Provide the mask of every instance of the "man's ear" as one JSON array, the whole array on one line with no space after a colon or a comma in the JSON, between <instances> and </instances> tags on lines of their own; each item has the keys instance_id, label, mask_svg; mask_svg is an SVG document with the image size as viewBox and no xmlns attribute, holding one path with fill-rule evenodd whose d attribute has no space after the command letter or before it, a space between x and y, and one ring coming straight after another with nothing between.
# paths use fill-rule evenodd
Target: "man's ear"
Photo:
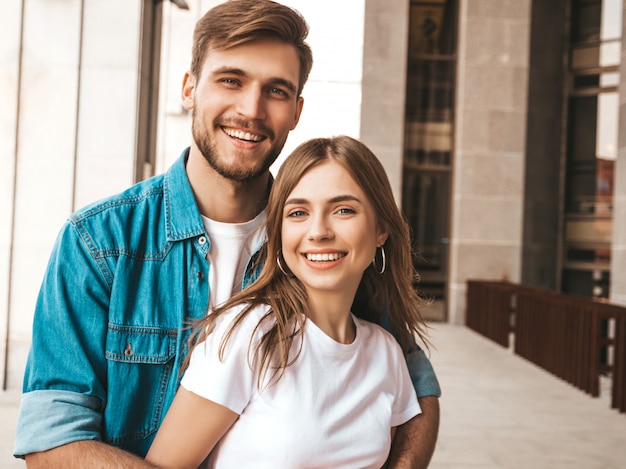
<instances>
[{"instance_id":1,"label":"man's ear","mask_svg":"<svg viewBox=\"0 0 626 469\"><path fill-rule=\"evenodd\" d=\"M293 125L290 130L292 130L296 127L299 121L303 107L304 103L304 98L301 96L297 98L297 104L295 117Z\"/></svg>"},{"instance_id":2,"label":"man's ear","mask_svg":"<svg viewBox=\"0 0 626 469\"><path fill-rule=\"evenodd\" d=\"M184 76L182 86L182 95L181 93L182 103L183 107L187 110L192 110L194 106L195 80L196 82L194 75L189 71L187 71Z\"/></svg>"}]
</instances>

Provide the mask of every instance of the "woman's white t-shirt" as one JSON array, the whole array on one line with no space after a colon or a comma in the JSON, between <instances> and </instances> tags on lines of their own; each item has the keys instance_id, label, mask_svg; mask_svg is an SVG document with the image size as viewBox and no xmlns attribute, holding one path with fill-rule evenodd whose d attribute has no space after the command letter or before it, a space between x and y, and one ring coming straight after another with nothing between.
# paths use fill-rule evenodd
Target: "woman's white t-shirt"
<instances>
[{"instance_id":1,"label":"woman's white t-shirt","mask_svg":"<svg viewBox=\"0 0 626 469\"><path fill-rule=\"evenodd\" d=\"M257 384L257 369L251 369L250 337L259 320L268 311L265 305L251 311L229 341L222 362L218 356L220 340L241 307L235 308L220 319L213 334L193 351L190 364L181 382L187 390L231 409L241 415L210 455L208 468L379 468L386 460L391 446L390 427L399 426L421 412L402 351L392 335L378 325L353 317L356 327L356 339L350 344L340 344L329 337L310 320L306 322L301 354L276 384L259 388ZM256 333L252 344L253 350L262 333L269 329L269 325Z\"/></svg>"}]
</instances>

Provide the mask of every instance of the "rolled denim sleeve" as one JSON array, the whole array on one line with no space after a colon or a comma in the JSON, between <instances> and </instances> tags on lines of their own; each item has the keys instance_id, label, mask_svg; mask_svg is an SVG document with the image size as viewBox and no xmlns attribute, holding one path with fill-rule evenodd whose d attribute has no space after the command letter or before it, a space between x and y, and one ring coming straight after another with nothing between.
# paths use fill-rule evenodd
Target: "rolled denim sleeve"
<instances>
[{"instance_id":1,"label":"rolled denim sleeve","mask_svg":"<svg viewBox=\"0 0 626 469\"><path fill-rule=\"evenodd\" d=\"M106 386L106 363L104 348L108 319L108 306L110 298L110 287L103 274L103 264L93 257L86 241L72 223L66 223L55 244L42 284L35 308L32 341L24 377L22 402L17 425L15 455L20 456L36 451L47 450L63 444L81 439L101 439L103 404L107 401Z\"/></svg>"},{"instance_id":2,"label":"rolled denim sleeve","mask_svg":"<svg viewBox=\"0 0 626 469\"><path fill-rule=\"evenodd\" d=\"M22 458L28 454L43 451L69 443L82 440L101 440L100 433L102 417L102 401L97 398L74 392L53 390L26 392L22 397L16 433L14 456Z\"/></svg>"},{"instance_id":3,"label":"rolled denim sleeve","mask_svg":"<svg viewBox=\"0 0 626 469\"><path fill-rule=\"evenodd\" d=\"M412 381L418 397L426 397L428 396L441 397L441 390L436 376L430 361L422 349L418 347L406 355L407 364Z\"/></svg>"}]
</instances>

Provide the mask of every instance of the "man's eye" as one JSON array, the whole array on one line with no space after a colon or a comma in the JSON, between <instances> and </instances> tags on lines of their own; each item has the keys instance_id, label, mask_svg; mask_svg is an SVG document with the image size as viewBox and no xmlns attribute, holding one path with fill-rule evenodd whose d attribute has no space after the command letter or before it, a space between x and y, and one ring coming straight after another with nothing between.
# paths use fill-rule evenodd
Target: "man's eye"
<instances>
[{"instance_id":1,"label":"man's eye","mask_svg":"<svg viewBox=\"0 0 626 469\"><path fill-rule=\"evenodd\" d=\"M288 97L288 94L283 90L279 88L272 88L268 91L271 93L281 97Z\"/></svg>"},{"instance_id":2,"label":"man's eye","mask_svg":"<svg viewBox=\"0 0 626 469\"><path fill-rule=\"evenodd\" d=\"M227 85L236 85L238 84L238 80L231 78L225 78L221 79L221 82Z\"/></svg>"}]
</instances>

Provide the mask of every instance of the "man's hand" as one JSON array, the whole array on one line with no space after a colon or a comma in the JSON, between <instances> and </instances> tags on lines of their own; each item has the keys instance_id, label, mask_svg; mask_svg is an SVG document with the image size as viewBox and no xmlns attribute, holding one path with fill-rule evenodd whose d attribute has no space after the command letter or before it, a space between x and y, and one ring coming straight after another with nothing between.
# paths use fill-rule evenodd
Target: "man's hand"
<instances>
[{"instance_id":1,"label":"man's hand","mask_svg":"<svg viewBox=\"0 0 626 469\"><path fill-rule=\"evenodd\" d=\"M99 469L152 469L157 468L141 458L125 451L98 441L87 440L74 442L47 451L26 455L26 466L30 469L82 469L86 468Z\"/></svg>"},{"instance_id":2,"label":"man's hand","mask_svg":"<svg viewBox=\"0 0 626 469\"><path fill-rule=\"evenodd\" d=\"M438 433L440 417L439 398L432 396L418 398L422 412L404 424L398 427L393 442L388 462L386 467L390 469L426 469L429 464L435 449Z\"/></svg>"}]
</instances>

